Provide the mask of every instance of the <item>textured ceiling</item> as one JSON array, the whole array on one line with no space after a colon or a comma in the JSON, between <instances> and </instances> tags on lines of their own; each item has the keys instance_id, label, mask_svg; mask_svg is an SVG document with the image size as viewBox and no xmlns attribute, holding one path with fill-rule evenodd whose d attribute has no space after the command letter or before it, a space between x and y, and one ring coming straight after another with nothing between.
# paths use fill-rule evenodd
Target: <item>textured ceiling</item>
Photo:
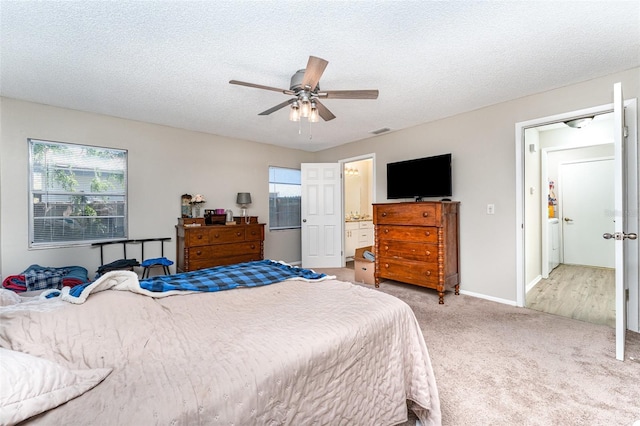
<instances>
[{"instance_id":1,"label":"textured ceiling","mask_svg":"<svg viewBox=\"0 0 640 426\"><path fill-rule=\"evenodd\" d=\"M640 66L640 1L592 1L517 2L465 1L437 2L421 1L328 1L209 1L0 1L0 92L2 96L311 151L315 151L370 137L372 131L388 126L393 131L486 106ZM378 100L350 100L328 99L323 102L338 118L309 125L290 122L286 108L265 117L257 114L287 99L284 94L228 84L233 79L286 89L293 72L304 67L310 54L330 61L319 83L323 90L380 89Z\"/></svg>"}]
</instances>

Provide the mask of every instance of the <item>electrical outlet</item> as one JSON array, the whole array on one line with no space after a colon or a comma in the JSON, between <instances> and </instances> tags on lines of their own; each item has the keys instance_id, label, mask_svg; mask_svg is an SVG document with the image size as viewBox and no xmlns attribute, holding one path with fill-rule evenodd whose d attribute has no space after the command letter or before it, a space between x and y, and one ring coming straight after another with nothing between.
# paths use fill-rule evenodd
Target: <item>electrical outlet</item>
<instances>
[{"instance_id":1,"label":"electrical outlet","mask_svg":"<svg viewBox=\"0 0 640 426\"><path fill-rule=\"evenodd\" d=\"M492 215L495 214L495 205L493 204L487 204L487 213L488 215Z\"/></svg>"}]
</instances>

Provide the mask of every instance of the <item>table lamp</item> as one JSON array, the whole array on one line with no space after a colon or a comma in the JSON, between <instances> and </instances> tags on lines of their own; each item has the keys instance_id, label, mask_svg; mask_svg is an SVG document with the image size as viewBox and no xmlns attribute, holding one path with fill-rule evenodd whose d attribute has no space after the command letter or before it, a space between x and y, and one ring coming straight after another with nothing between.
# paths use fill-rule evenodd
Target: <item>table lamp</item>
<instances>
[{"instance_id":1,"label":"table lamp","mask_svg":"<svg viewBox=\"0 0 640 426\"><path fill-rule=\"evenodd\" d=\"M238 193L237 194L237 201L236 199L237 204L241 205L242 212L241 215L244 218L245 224L248 223L247 210L247 205L252 203L251 196L251 194L247 192L240 192Z\"/></svg>"}]
</instances>

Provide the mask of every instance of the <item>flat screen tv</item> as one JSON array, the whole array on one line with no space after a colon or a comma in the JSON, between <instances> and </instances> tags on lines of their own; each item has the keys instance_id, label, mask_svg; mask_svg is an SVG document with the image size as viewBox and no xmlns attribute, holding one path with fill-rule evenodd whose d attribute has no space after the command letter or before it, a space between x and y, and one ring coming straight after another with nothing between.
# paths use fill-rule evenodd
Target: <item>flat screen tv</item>
<instances>
[{"instance_id":1,"label":"flat screen tv","mask_svg":"<svg viewBox=\"0 0 640 426\"><path fill-rule=\"evenodd\" d=\"M452 196L452 175L451 160L452 156L450 153L441 155L390 163L387 164L387 199L402 199L413 198L419 201L424 197L448 197Z\"/></svg>"}]
</instances>

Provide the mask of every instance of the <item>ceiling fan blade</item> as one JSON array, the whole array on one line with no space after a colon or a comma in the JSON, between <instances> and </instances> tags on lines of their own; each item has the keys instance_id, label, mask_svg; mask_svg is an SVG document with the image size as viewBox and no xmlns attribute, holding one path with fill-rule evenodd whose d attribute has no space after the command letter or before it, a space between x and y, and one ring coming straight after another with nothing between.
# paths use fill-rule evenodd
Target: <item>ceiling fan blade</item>
<instances>
[{"instance_id":1,"label":"ceiling fan blade","mask_svg":"<svg viewBox=\"0 0 640 426\"><path fill-rule=\"evenodd\" d=\"M305 72L302 83L303 88L309 85L311 92L315 89L324 71L328 64L328 61L314 56L310 56L306 67Z\"/></svg>"},{"instance_id":2,"label":"ceiling fan blade","mask_svg":"<svg viewBox=\"0 0 640 426\"><path fill-rule=\"evenodd\" d=\"M337 91L325 91L318 93L318 96L322 98L333 99L378 99L379 90L339 90Z\"/></svg>"},{"instance_id":3,"label":"ceiling fan blade","mask_svg":"<svg viewBox=\"0 0 640 426\"><path fill-rule=\"evenodd\" d=\"M276 88L268 86L260 85L241 81L235 80L230 80L229 83L232 84L238 85L255 88L273 91L286 94L287 95L292 95L296 94L293 91L289 90Z\"/></svg>"},{"instance_id":4,"label":"ceiling fan blade","mask_svg":"<svg viewBox=\"0 0 640 426\"><path fill-rule=\"evenodd\" d=\"M290 104L296 100L297 99L293 98L279 104L269 109L264 111L257 115L268 115L280 109L281 109Z\"/></svg>"},{"instance_id":5,"label":"ceiling fan blade","mask_svg":"<svg viewBox=\"0 0 640 426\"><path fill-rule=\"evenodd\" d=\"M316 99L315 101L318 111L319 115L323 118L324 121L329 121L337 117L325 106Z\"/></svg>"}]
</instances>

